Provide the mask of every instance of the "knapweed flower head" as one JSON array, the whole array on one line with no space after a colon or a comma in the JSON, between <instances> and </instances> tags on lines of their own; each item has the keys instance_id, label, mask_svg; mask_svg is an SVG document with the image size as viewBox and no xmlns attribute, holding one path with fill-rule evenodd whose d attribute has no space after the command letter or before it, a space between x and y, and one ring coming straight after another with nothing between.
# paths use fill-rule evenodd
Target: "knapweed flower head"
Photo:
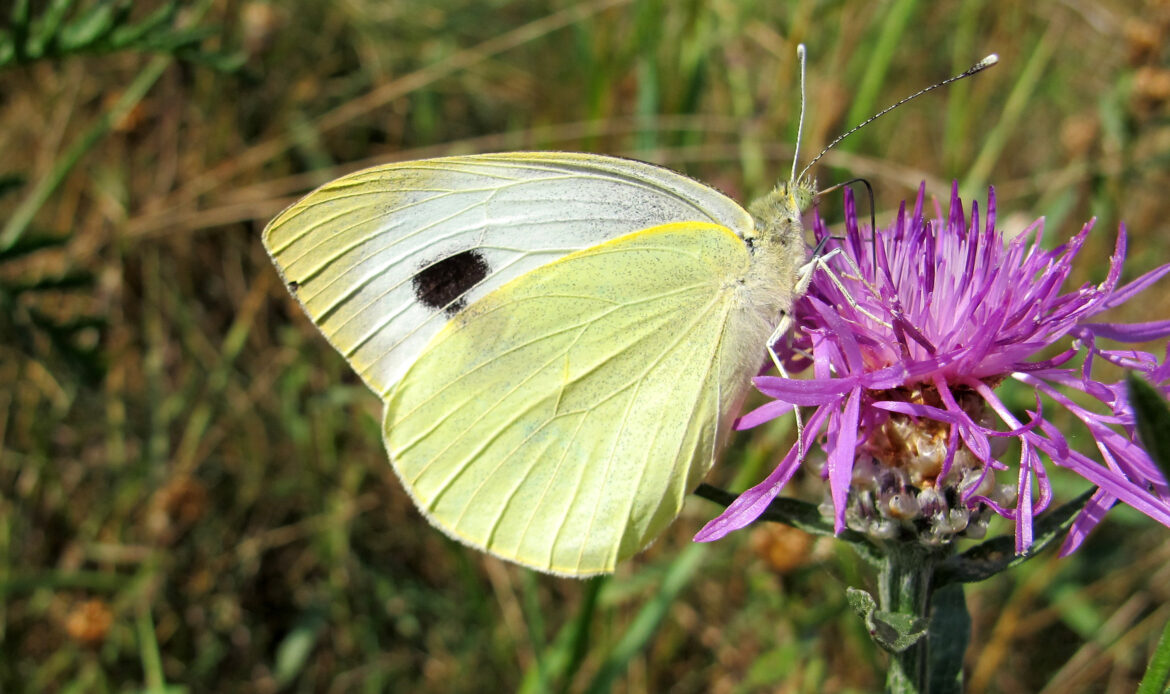
<instances>
[{"instance_id":1,"label":"knapweed flower head","mask_svg":"<svg viewBox=\"0 0 1170 694\"><path fill-rule=\"evenodd\" d=\"M1140 373L1166 393L1170 367L1145 351L1105 348L1102 340L1129 343L1167 338L1170 321L1130 324L1092 322L1100 313L1127 302L1170 271L1168 264L1118 288L1127 240L1122 226L1103 282L1061 293L1073 262L1091 230L1091 222L1065 244L1049 252L1041 247L1042 219L1008 241L996 228L994 191L990 191L985 220L973 203L969 223L954 187L947 216L925 217L923 188L910 215L903 204L893 225L873 236L859 227L851 194L846 195L846 234L839 242L818 219L813 230L832 257L825 257L831 272L817 272L806 296L796 305L796 329L781 354L793 369L812 367L811 379L756 378L757 389L774 400L740 418L739 428L748 428L790 413L793 406L813 407L801 437L766 480L743 494L695 537L701 541L714 540L757 519L797 470L800 454L818 440L825 456L821 474L828 479L830 507L837 533L848 526L879 539L918 538L931 545L983 534L992 513L1014 520L1016 552L1024 552L1033 542L1033 519L1054 500L1045 460L1079 474L1098 488L1071 528L1061 553L1073 550L1118 499L1170 527L1170 490L1162 473L1138 443L1124 381L1102 382L1093 376L1100 361ZM1076 451L1050 418L1058 408L1072 413L1093 438L1100 459ZM997 388L1011 378L1033 392L1035 406L1018 418L997 394Z\"/></svg>"}]
</instances>

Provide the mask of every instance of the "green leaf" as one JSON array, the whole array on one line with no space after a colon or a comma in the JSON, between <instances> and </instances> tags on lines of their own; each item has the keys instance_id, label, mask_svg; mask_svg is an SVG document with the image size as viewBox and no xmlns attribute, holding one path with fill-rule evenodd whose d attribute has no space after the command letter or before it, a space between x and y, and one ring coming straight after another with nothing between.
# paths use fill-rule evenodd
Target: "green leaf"
<instances>
[{"instance_id":1,"label":"green leaf","mask_svg":"<svg viewBox=\"0 0 1170 694\"><path fill-rule=\"evenodd\" d=\"M173 21L177 8L173 2L158 8L135 24L116 27L110 34L109 40L111 45L117 48L131 45L146 38L148 34L158 31L165 31L167 25Z\"/></svg>"},{"instance_id":2,"label":"green leaf","mask_svg":"<svg viewBox=\"0 0 1170 694\"><path fill-rule=\"evenodd\" d=\"M299 617L295 625L281 641L277 648L273 669L273 675L278 687L283 687L293 682L304 670L309 657L326 624L324 612L318 608L311 608Z\"/></svg>"},{"instance_id":3,"label":"green leaf","mask_svg":"<svg viewBox=\"0 0 1170 694\"><path fill-rule=\"evenodd\" d=\"M132 16L135 4L129 0L103 0L81 4L73 0L53 0L37 9L38 14L33 16L26 1L16 5L11 13L12 21L6 31L0 31L0 66L86 53L95 54L127 50L142 53L160 53L187 61L203 64L224 72L236 71L243 65L245 57L242 53L205 52L198 49L205 39L222 34L222 29L214 26L198 26L197 19L207 8L189 14L190 26L177 26L180 3L173 1L164 4L137 20Z\"/></svg>"},{"instance_id":4,"label":"green leaf","mask_svg":"<svg viewBox=\"0 0 1170 694\"><path fill-rule=\"evenodd\" d=\"M1170 622L1164 629L1146 672L1139 685L1136 694L1162 694L1170 683Z\"/></svg>"},{"instance_id":5,"label":"green leaf","mask_svg":"<svg viewBox=\"0 0 1170 694\"><path fill-rule=\"evenodd\" d=\"M1130 400L1135 411L1137 434L1143 446L1166 477L1170 479L1170 409L1159 391L1133 372L1127 372L1127 382Z\"/></svg>"},{"instance_id":6,"label":"green leaf","mask_svg":"<svg viewBox=\"0 0 1170 694\"><path fill-rule=\"evenodd\" d=\"M1015 542L1013 536L1001 536L982 543L958 555L950 557L939 564L935 579L937 588L952 583L964 583L981 581L1022 563L1034 557L1065 536L1079 512L1097 490L1090 489L1071 501L1042 515L1034 524L1034 542L1028 550L1021 554L1015 554Z\"/></svg>"},{"instance_id":7,"label":"green leaf","mask_svg":"<svg viewBox=\"0 0 1170 694\"><path fill-rule=\"evenodd\" d=\"M10 51L0 49L0 57L4 57L4 53L10 55L10 59L18 62L24 59L30 24L30 15L29 0L17 0L11 11L11 43L4 48L12 47Z\"/></svg>"},{"instance_id":8,"label":"green leaf","mask_svg":"<svg viewBox=\"0 0 1170 694\"><path fill-rule=\"evenodd\" d=\"M846 594L848 604L857 614L867 621L872 613L877 610L877 601L866 591L849 587Z\"/></svg>"},{"instance_id":9,"label":"green leaf","mask_svg":"<svg viewBox=\"0 0 1170 694\"><path fill-rule=\"evenodd\" d=\"M28 40L28 52L31 57L38 57L54 51L62 26L74 0L54 0L42 13L34 25Z\"/></svg>"},{"instance_id":10,"label":"green leaf","mask_svg":"<svg viewBox=\"0 0 1170 694\"><path fill-rule=\"evenodd\" d=\"M928 662L930 691L935 694L962 694L964 656L970 639L972 624L966 605L964 590L961 584L950 584L935 591L931 598L929 658Z\"/></svg>"},{"instance_id":11,"label":"green leaf","mask_svg":"<svg viewBox=\"0 0 1170 694\"><path fill-rule=\"evenodd\" d=\"M112 3L97 3L61 29L59 41L61 52L72 52L94 43L117 27L116 5Z\"/></svg>"},{"instance_id":12,"label":"green leaf","mask_svg":"<svg viewBox=\"0 0 1170 694\"><path fill-rule=\"evenodd\" d=\"M817 505L795 499L784 497L776 497L759 517L759 520L782 523L802 530L810 534L835 538L850 543L859 554L868 562L876 566L882 561L883 552L864 535L854 530L845 529L839 535L834 532L833 522L822 515ZM694 491L696 495L727 507L738 497L734 494L702 482Z\"/></svg>"},{"instance_id":13,"label":"green leaf","mask_svg":"<svg viewBox=\"0 0 1170 694\"><path fill-rule=\"evenodd\" d=\"M916 643L928 633L929 622L914 615L880 610L874 598L866 591L850 587L847 591L847 602L862 618L872 639L881 647L891 653L900 653Z\"/></svg>"}]
</instances>

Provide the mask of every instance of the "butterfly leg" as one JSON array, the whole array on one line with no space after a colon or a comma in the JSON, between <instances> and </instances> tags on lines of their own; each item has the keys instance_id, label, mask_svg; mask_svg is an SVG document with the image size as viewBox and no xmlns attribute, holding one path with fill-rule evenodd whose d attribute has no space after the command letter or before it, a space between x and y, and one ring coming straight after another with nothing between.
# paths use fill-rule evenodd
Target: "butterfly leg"
<instances>
[{"instance_id":1,"label":"butterfly leg","mask_svg":"<svg viewBox=\"0 0 1170 694\"><path fill-rule=\"evenodd\" d=\"M773 363L782 377L789 380L790 376L775 350L774 344L788 332L794 323L794 319L790 309L783 314L776 328L768 340L768 351ZM793 405L792 409L795 417L798 443L798 462L804 459L804 425L799 406ZM805 272L802 267L801 273Z\"/></svg>"},{"instance_id":2,"label":"butterfly leg","mask_svg":"<svg viewBox=\"0 0 1170 694\"><path fill-rule=\"evenodd\" d=\"M837 288L850 306L877 324L892 330L891 324L862 307L844 286L837 274L827 265L826 261L835 255L839 255L857 280L866 286L874 297L878 296L877 290L865 279L854 259L841 251L838 247L812 260L801 268L798 283L798 290L803 294L812 278L812 270L806 273L805 269L812 265L814 270L821 270Z\"/></svg>"},{"instance_id":3,"label":"butterfly leg","mask_svg":"<svg viewBox=\"0 0 1170 694\"><path fill-rule=\"evenodd\" d=\"M798 269L797 280L794 290L794 296L803 296L810 285L814 274L818 269L828 274L834 283L849 300L851 305L856 307L854 300L849 295L838 278L833 274L826 261L835 255L840 254L848 259L839 249L834 249L824 254L818 254ZM791 309L784 313L767 342L769 354L773 363L782 377L788 380L790 376L775 350L775 344L790 331L795 321ZM798 460L803 460L805 455L804 444L804 425L799 406L792 405L797 430ZM859 276L861 272L852 264Z\"/></svg>"}]
</instances>

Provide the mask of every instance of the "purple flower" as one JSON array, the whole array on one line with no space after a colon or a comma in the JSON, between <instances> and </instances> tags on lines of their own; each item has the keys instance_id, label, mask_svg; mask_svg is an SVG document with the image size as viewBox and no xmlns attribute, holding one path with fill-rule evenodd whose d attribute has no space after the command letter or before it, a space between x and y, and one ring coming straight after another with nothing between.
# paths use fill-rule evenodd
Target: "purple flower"
<instances>
[{"instance_id":1,"label":"purple flower","mask_svg":"<svg viewBox=\"0 0 1170 694\"><path fill-rule=\"evenodd\" d=\"M826 261L833 274L818 271L806 296L795 306L797 322L789 343L778 348L793 369L813 367L812 377L804 381L759 376L756 387L775 400L742 417L737 427L748 428L789 413L794 405L814 407L803 432L804 448L794 446L765 480L743 494L694 538L708 542L753 522L779 493L799 466L798 453L819 441L826 458L820 474L827 479L836 532L848 526L885 540L914 534L931 545L983 534L992 512L1015 521L1016 552L1024 552L1033 542L1033 519L1052 502L1051 484L1041 455L1094 483L1098 489L1076 519L1061 550L1063 555L1076 549L1109 507L1119 500L1170 527L1170 486L1138 442L1124 383L1096 381L1092 373L1099 360L1138 372L1164 392L1170 391L1170 366L1145 351L1106 348L1101 342L1141 342L1170 336L1170 321L1130 324L1092 322L1098 315L1129 300L1170 271L1167 264L1118 289L1126 237L1121 227L1105 281L1060 293L1074 258L1090 232L1091 222L1067 243L1051 251L1041 249L1042 220L1008 241L995 228L995 196L991 190L984 224L975 203L968 223L955 186L948 216L929 220L923 214L924 186L908 219L904 203L893 226L878 232L875 248L858 227L852 195L846 194L846 236L826 243L838 253ZM1055 406L1073 414L1094 438L1100 461L1077 452L1047 417ZM1011 378L1035 392L1035 406L1021 422L996 394L997 386ZM818 241L830 236L818 217L813 228Z\"/></svg>"}]
</instances>

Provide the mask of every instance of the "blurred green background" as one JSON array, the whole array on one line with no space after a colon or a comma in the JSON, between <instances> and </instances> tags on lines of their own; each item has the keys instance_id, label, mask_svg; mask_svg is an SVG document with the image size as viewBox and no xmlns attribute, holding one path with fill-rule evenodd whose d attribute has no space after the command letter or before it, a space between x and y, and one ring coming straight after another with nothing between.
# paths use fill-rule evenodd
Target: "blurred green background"
<instances>
[{"instance_id":1,"label":"blurred green background","mask_svg":"<svg viewBox=\"0 0 1170 694\"><path fill-rule=\"evenodd\" d=\"M866 692L880 690L886 663L844 601L845 586L867 584L868 570L850 551L782 527L760 527L700 548L688 539L718 508L699 498L655 545L609 580L582 582L537 575L463 549L423 522L384 459L378 403L301 314L264 255L258 233L276 212L319 183L365 165L426 156L517 149L586 150L654 161L688 173L742 200L761 193L788 172L796 126L798 41L810 47L804 161L838 132L890 102L998 51L1001 65L891 113L826 157L815 173L822 185L862 175L876 186L879 224L925 179L930 193L945 195L952 179L980 198L995 184L1002 224L1015 227L1047 215L1050 246L1098 217L1075 282L1100 280L1120 221L1131 233L1127 279L1167 261L1170 139L1170 2L736 2L732 0L345 0L341 2L213 0L191 3L8 0L0 5L0 457L0 692L479 692ZM1119 508L1074 558L1045 557L969 590L975 630L966 662L970 692L1131 692L1169 612L1170 550L1164 529ZM711 481L740 490L764 475L792 432L778 426L740 435ZM1170 315L1163 288L1115 317L1137 321ZM1068 499L1085 484L1058 476L1056 489ZM804 479L791 492L818 498L817 481ZM841 198L830 195L822 209L832 219Z\"/></svg>"}]
</instances>

